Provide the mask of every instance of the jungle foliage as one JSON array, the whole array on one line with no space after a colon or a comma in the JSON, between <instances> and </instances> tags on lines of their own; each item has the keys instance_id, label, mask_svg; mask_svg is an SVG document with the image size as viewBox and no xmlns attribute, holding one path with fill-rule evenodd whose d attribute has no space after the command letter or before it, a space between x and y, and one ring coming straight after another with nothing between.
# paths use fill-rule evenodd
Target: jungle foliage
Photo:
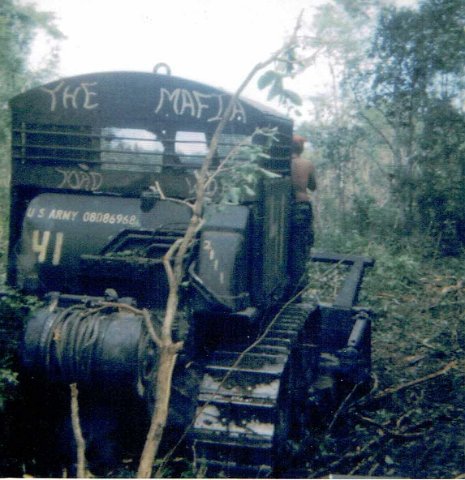
<instances>
[{"instance_id":1,"label":"jungle foliage","mask_svg":"<svg viewBox=\"0 0 465 480\"><path fill-rule=\"evenodd\" d=\"M356 2L333 1L322 7L313 28L319 32L318 42L314 39L311 48L325 47L334 86L325 97L309 98L313 113L312 119L301 127L301 132L307 136L314 148L314 155L325 189L324 195L332 196L328 202L321 201L325 217L339 216L341 227L355 225L366 234L378 234L382 239L386 232L397 232L400 237L421 235L430 238L440 253L457 255L465 243L465 219L463 205L465 190L464 162L465 130L464 104L465 4L459 0L421 0L417 8L380 7L381 2Z\"/></svg>"},{"instance_id":2,"label":"jungle foliage","mask_svg":"<svg viewBox=\"0 0 465 480\"><path fill-rule=\"evenodd\" d=\"M10 146L10 113L8 107L9 99L27 89L51 79L55 73L59 59L59 40L65 37L55 25L53 14L39 11L33 4L22 2L18 0L3 0L0 4L0 200L3 212L0 223L0 253L4 255L6 248L6 231L8 219L7 213L9 176ZM40 35L50 40L49 48L44 52L37 68L32 68L29 62L34 40Z\"/></svg>"},{"instance_id":3,"label":"jungle foliage","mask_svg":"<svg viewBox=\"0 0 465 480\"><path fill-rule=\"evenodd\" d=\"M298 129L310 142L310 156L316 164L319 177L319 192L315 200L317 211L317 248L372 255L378 262L364 283L362 303L370 305L378 315L373 326L373 390L359 401L348 401L341 412L336 412L317 447L305 473L317 478L333 473L357 475L416 478L463 478L465 467L464 411L465 319L463 251L465 226L464 200L465 186L464 167L465 125L464 106L465 4L455 0L421 0L415 8L398 8L379 2L334 0L321 7L309 32L318 32L306 45L325 55L333 82L326 94L305 98L304 103L311 106L311 118ZM310 273L310 295L319 300L331 299L340 277L338 270L323 272L314 266Z\"/></svg>"},{"instance_id":4,"label":"jungle foliage","mask_svg":"<svg viewBox=\"0 0 465 480\"><path fill-rule=\"evenodd\" d=\"M0 5L0 202L2 214L0 220L0 277L2 285L6 279L4 274L7 246L9 183L10 135L9 127L10 115L8 107L8 100L22 91L42 83L53 76L57 66L59 41L63 36L54 23L53 14L38 11L34 5L16 0L1 0ZM17 294L3 301L0 306L0 330L2 334L0 341L0 412L3 408L5 401L9 398L16 383L16 373L11 371L11 346L16 345L15 339L8 336L6 332L14 331L14 325L22 319L33 299L25 298ZM43 35L51 41L49 49L40 60L40 67L34 69L30 67L29 61L34 39L39 35Z\"/></svg>"},{"instance_id":5,"label":"jungle foliage","mask_svg":"<svg viewBox=\"0 0 465 480\"><path fill-rule=\"evenodd\" d=\"M3 0L0 4L0 171L3 178L7 168L9 139L9 119L8 100L22 91L39 84L52 77L59 60L59 40L64 37L55 25L53 14L45 12L38 11L34 5L16 0ZM34 40L40 35L50 40L49 50L45 52L39 62L40 66L36 68L31 68L29 61Z\"/></svg>"}]
</instances>

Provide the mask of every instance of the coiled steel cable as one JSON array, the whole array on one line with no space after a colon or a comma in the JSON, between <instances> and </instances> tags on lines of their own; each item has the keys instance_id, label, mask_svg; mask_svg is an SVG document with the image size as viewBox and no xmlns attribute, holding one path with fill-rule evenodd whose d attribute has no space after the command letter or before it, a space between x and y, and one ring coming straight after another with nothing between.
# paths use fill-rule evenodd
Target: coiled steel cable
<instances>
[{"instance_id":1,"label":"coiled steel cable","mask_svg":"<svg viewBox=\"0 0 465 480\"><path fill-rule=\"evenodd\" d=\"M91 308L81 305L74 305L57 313L50 326L46 330L42 345L45 352L45 368L49 374L56 374L67 381L79 381L85 379L90 379L94 368L93 361L101 332L102 320L109 318L101 313L104 307Z\"/></svg>"}]
</instances>

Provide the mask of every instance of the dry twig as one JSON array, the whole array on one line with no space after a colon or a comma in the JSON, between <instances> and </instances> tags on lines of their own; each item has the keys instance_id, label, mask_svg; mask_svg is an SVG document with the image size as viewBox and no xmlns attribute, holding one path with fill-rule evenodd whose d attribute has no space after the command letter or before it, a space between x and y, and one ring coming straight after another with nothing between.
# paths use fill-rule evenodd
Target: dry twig
<instances>
[{"instance_id":1,"label":"dry twig","mask_svg":"<svg viewBox=\"0 0 465 480\"><path fill-rule=\"evenodd\" d=\"M328 427L327 431L330 432L341 413L346 407L350 401L356 391L360 385L361 384L356 384L346 397L344 399L339 406L333 417L333 418Z\"/></svg>"},{"instance_id":2,"label":"dry twig","mask_svg":"<svg viewBox=\"0 0 465 480\"><path fill-rule=\"evenodd\" d=\"M77 477L82 478L89 478L87 467L87 463L85 455L85 451L86 447L80 423L79 414L78 395L78 391L76 383L70 384L71 396L71 416L73 433L76 442L77 456Z\"/></svg>"},{"instance_id":3,"label":"dry twig","mask_svg":"<svg viewBox=\"0 0 465 480\"><path fill-rule=\"evenodd\" d=\"M337 469L346 462L349 461L360 458L362 458L362 460L356 465L360 465L363 459L363 454L383 441L385 441L387 437L383 436L377 436L362 447L351 451L342 456L338 456L336 460L327 465L323 468L315 472L313 476L315 478L320 478L329 474L327 473L332 473L337 472Z\"/></svg>"}]
</instances>

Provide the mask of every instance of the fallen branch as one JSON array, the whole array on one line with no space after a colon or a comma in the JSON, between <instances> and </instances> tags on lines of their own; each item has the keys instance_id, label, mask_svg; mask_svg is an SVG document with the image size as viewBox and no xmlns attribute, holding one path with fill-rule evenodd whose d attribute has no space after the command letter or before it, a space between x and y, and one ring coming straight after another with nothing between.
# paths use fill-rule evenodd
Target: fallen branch
<instances>
[{"instance_id":1,"label":"fallen branch","mask_svg":"<svg viewBox=\"0 0 465 480\"><path fill-rule=\"evenodd\" d=\"M371 398L370 401L375 401L387 396L392 395L406 389L416 385L433 379L439 376L446 374L450 370L457 367L457 362L454 360L445 365L444 367L437 371L425 376L400 385L387 388Z\"/></svg>"},{"instance_id":2,"label":"fallen branch","mask_svg":"<svg viewBox=\"0 0 465 480\"><path fill-rule=\"evenodd\" d=\"M367 457L361 459L349 472L349 476L354 474L367 464L375 460L379 452L376 451L375 453ZM375 462L375 466L379 466L379 464Z\"/></svg>"},{"instance_id":3,"label":"fallen branch","mask_svg":"<svg viewBox=\"0 0 465 480\"><path fill-rule=\"evenodd\" d=\"M380 423L368 417L366 417L360 414L356 414L357 418L364 422L375 426L383 431L384 433L396 438L407 439L413 439L422 437L424 434L424 432L418 433L404 433L395 431L390 429L386 427L386 425Z\"/></svg>"},{"instance_id":4,"label":"fallen branch","mask_svg":"<svg viewBox=\"0 0 465 480\"><path fill-rule=\"evenodd\" d=\"M373 476L375 472L380 465L377 461L370 469L368 473L368 476Z\"/></svg>"},{"instance_id":5,"label":"fallen branch","mask_svg":"<svg viewBox=\"0 0 465 480\"><path fill-rule=\"evenodd\" d=\"M409 419L412 414L416 412L416 407L415 407L403 413L398 417L396 421L396 426L398 430L406 419ZM417 426L416 426L417 428L419 427Z\"/></svg>"}]
</instances>

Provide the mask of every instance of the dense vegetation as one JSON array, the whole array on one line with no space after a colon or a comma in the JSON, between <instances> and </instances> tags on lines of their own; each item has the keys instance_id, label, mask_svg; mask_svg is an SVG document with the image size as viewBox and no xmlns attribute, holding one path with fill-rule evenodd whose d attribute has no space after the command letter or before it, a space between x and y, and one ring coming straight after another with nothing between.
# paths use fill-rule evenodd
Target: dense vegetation
<instances>
[{"instance_id":1,"label":"dense vegetation","mask_svg":"<svg viewBox=\"0 0 465 480\"><path fill-rule=\"evenodd\" d=\"M8 101L11 97L48 79L53 75L58 61L58 42L63 36L56 27L51 14L40 12L33 6L14 0L1 0L0 5L0 209L2 213L0 220L0 281L4 290L7 243L9 189L9 159L10 142ZM17 339L15 335L9 335L21 321L34 299L28 298L15 294L7 300L3 300L0 305L0 331L2 332L0 340L0 412L2 429L0 433L0 450L3 450L6 432L10 428L15 429L3 415L6 404L14 397L17 383L17 373L12 369L14 346ZM45 52L38 68L32 70L28 62L33 42L37 35L42 35L49 40L49 50ZM1 464L3 467L3 454Z\"/></svg>"},{"instance_id":2,"label":"dense vegetation","mask_svg":"<svg viewBox=\"0 0 465 480\"><path fill-rule=\"evenodd\" d=\"M328 431L322 433L322 441L301 475L318 478L330 473L425 478L462 476L465 472L465 311L465 266L463 249L465 241L465 117L464 113L465 5L462 0L421 0L417 8L397 8L381 0L328 0L319 10L312 23L305 26L294 60L295 69L327 65L332 81L328 91L303 97L300 109L306 113L305 122L298 122L298 129L309 141L308 153L318 168L319 188L315 201L316 213L317 248L374 256L377 263L365 282L362 300L378 314L373 327L373 391L356 403L349 401L330 419ZM4 0L0 5L0 179L0 199L2 211L7 212L8 130L7 98L41 81L54 70L48 62L40 73L28 70L27 56L34 34L40 31L59 39L50 17L13 0ZM337 269L326 273L312 266L308 295L320 299L331 295L340 276ZM14 391L15 375L7 357L0 358L0 411ZM25 302L18 297L3 309L2 316L15 317ZM3 214L0 227L0 253L5 259L7 216ZM280 76L267 76L275 81Z\"/></svg>"},{"instance_id":3,"label":"dense vegetation","mask_svg":"<svg viewBox=\"0 0 465 480\"><path fill-rule=\"evenodd\" d=\"M433 240L439 254L459 254L465 241L465 224L463 208L465 185L463 154L465 138L464 107L465 5L459 0L423 0L417 9L401 9L389 8L370 10L377 2L334 2L323 7L312 28L318 32L308 48L323 50L330 64L334 85L327 95L308 99L313 107L313 118L301 127L315 148L316 161L325 181L323 193L333 205L340 226L356 225L360 233L370 234L396 231L402 238L411 238L418 234Z\"/></svg>"},{"instance_id":4,"label":"dense vegetation","mask_svg":"<svg viewBox=\"0 0 465 480\"><path fill-rule=\"evenodd\" d=\"M378 263L364 285L364 301L372 306L378 315L373 327L373 358L374 390L366 400L346 408L327 436L310 466L313 477L331 473L419 478L464 476L465 468L464 373L465 361L465 304L463 248L465 239L465 123L464 108L465 3L454 0L422 0L416 8L379 8L379 2L331 2L322 7L311 30L316 36L307 40L307 47L325 51L334 83L328 95L308 98L314 116L299 129L310 140L320 179L317 222L318 247L373 255ZM312 283L313 293L321 290L321 276L317 270ZM330 292L338 277L335 273L324 279Z\"/></svg>"}]
</instances>

